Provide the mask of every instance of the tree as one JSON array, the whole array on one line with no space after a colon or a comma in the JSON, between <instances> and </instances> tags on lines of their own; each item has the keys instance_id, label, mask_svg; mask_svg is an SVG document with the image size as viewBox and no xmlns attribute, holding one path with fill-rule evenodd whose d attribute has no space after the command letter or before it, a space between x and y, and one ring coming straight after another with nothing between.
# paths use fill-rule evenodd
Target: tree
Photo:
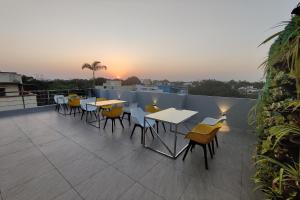
<instances>
[{"instance_id":1,"label":"tree","mask_svg":"<svg viewBox=\"0 0 300 200\"><path fill-rule=\"evenodd\" d=\"M135 76L131 76L133 77L130 77L125 80L124 80L122 84L125 85L132 85L141 84L141 82L139 78Z\"/></svg>"},{"instance_id":2,"label":"tree","mask_svg":"<svg viewBox=\"0 0 300 200\"><path fill-rule=\"evenodd\" d=\"M93 85L95 88L95 72L98 70L104 69L105 71L107 68L107 66L103 65L102 65L100 61L96 61L91 64L87 63L86 63L82 65L82 70L86 68L92 70L93 72Z\"/></svg>"}]
</instances>

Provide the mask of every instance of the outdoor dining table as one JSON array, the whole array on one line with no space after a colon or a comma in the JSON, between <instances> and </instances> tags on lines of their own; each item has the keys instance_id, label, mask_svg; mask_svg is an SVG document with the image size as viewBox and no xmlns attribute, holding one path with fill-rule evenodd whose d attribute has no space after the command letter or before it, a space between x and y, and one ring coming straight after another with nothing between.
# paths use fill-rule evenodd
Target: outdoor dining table
<instances>
[{"instance_id":1,"label":"outdoor dining table","mask_svg":"<svg viewBox=\"0 0 300 200\"><path fill-rule=\"evenodd\" d=\"M148 121L149 120L155 120L170 124L170 129L171 133L174 133L174 142L173 147L167 144L154 128L150 126L150 127L159 140L168 151L168 153L166 153L157 149L155 149L151 147L146 145L145 128L142 135L142 142L144 147L154 151L161 154L172 158L175 159L187 148L188 144L186 144L183 148L178 151L177 150L177 134L181 134L183 135L185 134L178 131L178 126L197 114L199 112L188 110L182 110L173 108L169 108L164 110L149 114L144 117L144 128L147 122L149 126L150 125ZM173 129L172 131L172 127L176 127Z\"/></svg>"},{"instance_id":2,"label":"outdoor dining table","mask_svg":"<svg viewBox=\"0 0 300 200\"><path fill-rule=\"evenodd\" d=\"M126 101L120 100L104 100L102 101L90 102L86 104L86 106L90 105L91 106L95 106L99 109L96 110L100 110L100 108L104 106L115 105L122 104L126 103ZM98 113L96 120L92 121L88 121L88 125L89 124L97 128L100 128L100 121L101 121L100 117L100 113ZM98 126L96 123L96 125L93 123L98 122Z\"/></svg>"}]
</instances>

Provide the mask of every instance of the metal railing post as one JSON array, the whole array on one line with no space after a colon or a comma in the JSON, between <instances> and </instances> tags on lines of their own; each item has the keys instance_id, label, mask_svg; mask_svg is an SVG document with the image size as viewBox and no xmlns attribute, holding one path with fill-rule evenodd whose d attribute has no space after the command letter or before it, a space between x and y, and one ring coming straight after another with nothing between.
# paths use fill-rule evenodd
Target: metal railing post
<instances>
[{"instance_id":1,"label":"metal railing post","mask_svg":"<svg viewBox=\"0 0 300 200\"><path fill-rule=\"evenodd\" d=\"M47 90L47 105L50 105L50 99L49 90Z\"/></svg>"},{"instance_id":2,"label":"metal railing post","mask_svg":"<svg viewBox=\"0 0 300 200\"><path fill-rule=\"evenodd\" d=\"M23 106L23 110L24 109L26 108L25 103L24 96L24 92L23 85L21 89L21 94Z\"/></svg>"}]
</instances>

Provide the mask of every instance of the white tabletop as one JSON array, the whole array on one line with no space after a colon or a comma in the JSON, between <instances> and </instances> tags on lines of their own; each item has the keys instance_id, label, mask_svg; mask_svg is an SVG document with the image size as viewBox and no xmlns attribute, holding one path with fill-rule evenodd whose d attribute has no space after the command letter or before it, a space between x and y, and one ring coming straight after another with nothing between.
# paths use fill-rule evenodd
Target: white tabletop
<instances>
[{"instance_id":1,"label":"white tabletop","mask_svg":"<svg viewBox=\"0 0 300 200\"><path fill-rule=\"evenodd\" d=\"M103 101L91 102L87 104L90 105L97 106L98 107L110 105L121 104L126 103L126 101L120 100L105 100Z\"/></svg>"},{"instance_id":2,"label":"white tabletop","mask_svg":"<svg viewBox=\"0 0 300 200\"><path fill-rule=\"evenodd\" d=\"M178 124L184 121L197 114L199 112L188 110L180 110L173 108L170 108L163 110L153 113L146 115L145 118L147 118L156 120L170 123L174 124Z\"/></svg>"}]
</instances>

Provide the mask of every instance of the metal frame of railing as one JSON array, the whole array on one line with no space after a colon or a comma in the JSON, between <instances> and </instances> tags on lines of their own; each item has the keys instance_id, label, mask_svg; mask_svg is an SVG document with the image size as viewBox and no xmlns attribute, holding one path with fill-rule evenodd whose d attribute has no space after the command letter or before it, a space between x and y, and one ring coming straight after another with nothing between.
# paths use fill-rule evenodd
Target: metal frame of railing
<instances>
[{"instance_id":1,"label":"metal frame of railing","mask_svg":"<svg viewBox=\"0 0 300 200\"><path fill-rule=\"evenodd\" d=\"M46 106L55 104L54 97L54 95L62 95L67 96L70 94L74 94L74 93L80 96L95 96L95 90L92 88L88 88L84 89L70 89L48 90L22 90L22 89L18 91L8 91L0 92L0 110L6 110L3 108L8 107L12 109L6 109L9 110L13 110L13 106L17 109L23 108L24 109L28 108Z\"/></svg>"}]
</instances>

